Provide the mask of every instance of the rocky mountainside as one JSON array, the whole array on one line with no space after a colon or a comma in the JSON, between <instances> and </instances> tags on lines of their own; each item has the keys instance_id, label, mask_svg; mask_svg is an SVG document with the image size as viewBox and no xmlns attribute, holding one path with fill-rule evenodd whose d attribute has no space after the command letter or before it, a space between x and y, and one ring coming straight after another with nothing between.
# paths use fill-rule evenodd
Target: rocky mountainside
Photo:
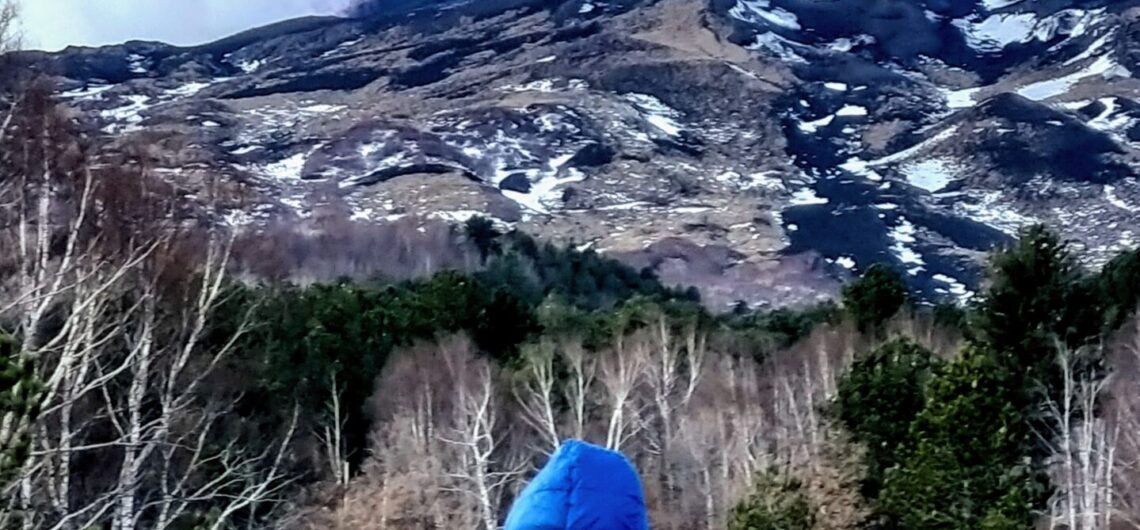
<instances>
[{"instance_id":1,"label":"rocky mountainside","mask_svg":"<svg viewBox=\"0 0 1140 530\"><path fill-rule=\"evenodd\" d=\"M700 286L710 304L794 304L833 294L844 278L880 261L905 270L917 292L929 299L967 299L979 285L984 254L1028 223L1044 221L1085 247L1093 266L1140 239L1140 80L1140 0L423 0L366 5L346 17L296 19L190 49L147 42L29 54L38 67L58 78L63 99L110 148L139 139L154 147L157 168L194 200L211 181L242 192L226 221L245 228L343 215L361 223L383 223L412 214L458 221L480 214L558 242L573 242L657 271L666 282Z\"/></svg>"}]
</instances>

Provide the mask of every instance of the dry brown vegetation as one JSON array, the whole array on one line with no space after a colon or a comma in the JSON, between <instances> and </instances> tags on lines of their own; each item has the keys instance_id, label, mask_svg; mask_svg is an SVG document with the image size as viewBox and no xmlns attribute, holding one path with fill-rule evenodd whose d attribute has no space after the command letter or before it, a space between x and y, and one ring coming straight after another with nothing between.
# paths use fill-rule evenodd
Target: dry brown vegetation
<instances>
[{"instance_id":1,"label":"dry brown vegetation","mask_svg":"<svg viewBox=\"0 0 1140 530\"><path fill-rule=\"evenodd\" d=\"M671 325L662 315L644 327L616 336L608 350L591 354L574 338L543 342L526 350L525 363L513 369L496 368L477 358L467 339L452 337L411 347L388 367L372 404L377 418L371 456L363 474L320 507L304 510L292 523L300 528L371 529L426 528L495 528L516 492L564 438L582 438L626 453L641 471L654 529L724 529L730 509L747 493L757 473L774 470L802 481L817 513L819 529L856 528L868 511L858 492L859 452L820 412L835 390L836 380L864 342L852 327L824 327L798 346L762 363L720 348L694 327Z\"/></svg>"}]
</instances>

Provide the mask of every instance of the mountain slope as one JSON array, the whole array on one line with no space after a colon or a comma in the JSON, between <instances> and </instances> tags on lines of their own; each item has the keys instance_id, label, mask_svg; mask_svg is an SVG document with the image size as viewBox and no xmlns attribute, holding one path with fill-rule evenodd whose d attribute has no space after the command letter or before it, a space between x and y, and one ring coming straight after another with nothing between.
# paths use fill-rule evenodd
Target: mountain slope
<instances>
[{"instance_id":1,"label":"mountain slope","mask_svg":"<svg viewBox=\"0 0 1140 530\"><path fill-rule=\"evenodd\" d=\"M350 19L318 18L290 21L192 49L137 42L111 47L31 55L39 66L59 78L63 99L111 145L139 139L156 146L157 165L192 198L217 177L233 195L228 222L250 229L276 222L311 224L330 214L373 224L416 213L459 221L479 213L551 239L586 244L641 266L654 267L667 282L702 286L711 305L723 308L737 300L770 304L798 303L833 294L843 277L883 260L907 271L916 290L927 298L967 298L980 282L981 257L1027 222L1046 221L1087 246L1094 262L1134 242L1140 227L1140 188L1134 167L1140 110L1138 1L927 1L691 0L561 1L408 2L380 15L366 9Z\"/></svg>"}]
</instances>

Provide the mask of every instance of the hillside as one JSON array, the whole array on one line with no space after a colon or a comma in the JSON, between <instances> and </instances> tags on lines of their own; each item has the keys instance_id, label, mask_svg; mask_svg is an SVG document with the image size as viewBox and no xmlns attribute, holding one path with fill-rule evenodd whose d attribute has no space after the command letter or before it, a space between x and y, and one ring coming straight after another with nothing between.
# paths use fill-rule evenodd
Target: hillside
<instances>
[{"instance_id":1,"label":"hillside","mask_svg":"<svg viewBox=\"0 0 1140 530\"><path fill-rule=\"evenodd\" d=\"M667 283L700 286L712 307L725 308L739 300L761 305L800 304L836 294L840 282L880 261L907 272L913 288L927 299L965 299L979 287L982 256L1027 224L1044 221L1087 248L1087 262L1095 265L1136 243L1140 222L1136 157L1140 14L1134 1L959 1L649 0L406 3L377 11L361 7L354 18L317 18L285 22L191 49L142 42L32 56L40 68L58 77L64 99L111 145L139 138L161 149L157 169L195 198L207 176L219 175L234 191L227 222L250 229L276 223L306 223L331 211L363 222L382 223L415 213L458 222L478 213L555 242L585 245L636 264L653 266Z\"/></svg>"}]
</instances>

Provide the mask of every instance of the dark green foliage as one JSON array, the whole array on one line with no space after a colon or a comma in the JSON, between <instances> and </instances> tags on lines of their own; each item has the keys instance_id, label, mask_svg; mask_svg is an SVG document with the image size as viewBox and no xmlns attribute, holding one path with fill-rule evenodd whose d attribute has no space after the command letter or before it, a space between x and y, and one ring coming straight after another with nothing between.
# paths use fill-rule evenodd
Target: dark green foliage
<instances>
[{"instance_id":1,"label":"dark green foliage","mask_svg":"<svg viewBox=\"0 0 1140 530\"><path fill-rule=\"evenodd\" d=\"M703 311L682 294L663 288L656 279L592 252L580 252L547 245L540 247L525 235L498 236L489 225L475 219L467 225L470 237L500 255L488 261L487 269L474 275L442 273L428 280L391 285L350 284L239 289L221 312L233 321L215 323L218 340L231 335L243 316L251 313L256 326L243 338L235 371L256 374L256 384L242 391L246 397L239 412L260 422L283 424L288 410L281 404L297 402L303 407L303 418L322 419L334 392L339 392L350 459L355 466L363 458L369 430L366 402L391 351L417 340L455 332L467 332L481 352L504 363L516 359L521 345L543 333L543 324L562 328L561 332L583 334L593 347L609 342L619 313L600 311L621 305L634 296L669 306L684 306L703 315ZM562 301L540 311L539 306L551 296Z\"/></svg>"},{"instance_id":2,"label":"dark green foliage","mask_svg":"<svg viewBox=\"0 0 1140 530\"><path fill-rule=\"evenodd\" d=\"M928 388L928 404L914 422L898 467L889 471L879 499L881 512L894 527L906 530L950 529L957 530L1031 528L1034 512L1047 497L1048 487L1031 465L1024 452L1030 433L1015 403L1017 376L999 362L993 353L979 348L971 348L947 367L945 374L932 380Z\"/></svg>"},{"instance_id":3,"label":"dark green foliage","mask_svg":"<svg viewBox=\"0 0 1140 530\"><path fill-rule=\"evenodd\" d=\"M889 342L856 361L839 382L837 396L829 413L851 433L853 439L867 447L866 476L863 482L864 493L869 498L876 498L881 487L887 470L897 464L904 443L908 437L912 423L925 406L927 383L940 369L942 362L926 349L905 339L898 339Z\"/></svg>"},{"instance_id":4,"label":"dark green foliage","mask_svg":"<svg viewBox=\"0 0 1140 530\"><path fill-rule=\"evenodd\" d=\"M994 256L991 274L991 284L980 305L971 329L972 341L984 347L1011 376L1006 386L1015 391L1008 398L1034 432L1053 432L1055 425L1043 413L1040 404L1044 399L1060 397L1061 380L1055 362L1058 345L1076 349L1098 339L1104 325L1093 279L1085 275L1066 243L1041 225L1025 229L1015 246ZM1041 440L1027 439L1024 454L1031 457L1035 466L1042 466L1050 451L1048 444ZM1090 359L1080 370L1099 370L1100 359Z\"/></svg>"},{"instance_id":5,"label":"dark green foliage","mask_svg":"<svg viewBox=\"0 0 1140 530\"><path fill-rule=\"evenodd\" d=\"M1120 255L1106 264L1098 278L1096 287L1097 297L1103 307L1104 331L1110 333L1120 328L1128 317L1135 312L1140 304L1140 249Z\"/></svg>"},{"instance_id":6,"label":"dark green foliage","mask_svg":"<svg viewBox=\"0 0 1140 530\"><path fill-rule=\"evenodd\" d=\"M29 360L20 358L18 342L5 335L0 335L0 419L4 421L5 429L0 440L0 487L5 487L14 479L29 455L31 439L31 427L39 412L42 386L36 377L34 367Z\"/></svg>"},{"instance_id":7,"label":"dark green foliage","mask_svg":"<svg viewBox=\"0 0 1140 530\"><path fill-rule=\"evenodd\" d=\"M992 348L1009 367L1022 367L1031 371L1030 376L1042 381L1052 365L1055 353L1054 339L1074 347L1083 345L1100 331L1101 327L1094 297L1066 243L1040 225L1025 230L1014 248L996 254L993 260L990 286L981 304L973 328L978 340Z\"/></svg>"},{"instance_id":8,"label":"dark green foliage","mask_svg":"<svg viewBox=\"0 0 1140 530\"><path fill-rule=\"evenodd\" d=\"M810 530L815 524L814 513L800 483L782 476L775 471L768 471L757 476L752 490L746 498L733 508L728 526L728 530Z\"/></svg>"},{"instance_id":9,"label":"dark green foliage","mask_svg":"<svg viewBox=\"0 0 1140 530\"><path fill-rule=\"evenodd\" d=\"M465 231L467 236L476 247L480 253L481 259L485 262L490 256L498 254L501 250L501 246L498 240L503 234L496 229L492 221L484 217L476 216L469 219L465 224Z\"/></svg>"},{"instance_id":10,"label":"dark green foliage","mask_svg":"<svg viewBox=\"0 0 1140 530\"><path fill-rule=\"evenodd\" d=\"M959 305L952 303L942 303L935 305L932 311L934 322L940 326L961 332L967 330L969 315L967 309Z\"/></svg>"},{"instance_id":11,"label":"dark green foliage","mask_svg":"<svg viewBox=\"0 0 1140 530\"><path fill-rule=\"evenodd\" d=\"M244 315L254 300L260 300L252 312L257 326L247 334L239 350L247 369L257 373L258 384L247 400L248 413L255 416L283 414L281 403L299 402L311 419L325 414L333 391L341 392L342 414L348 416L346 438L355 463L363 456L368 427L364 404L374 390L375 381L393 349L416 340L456 331L468 331L482 351L496 358L509 358L515 355L519 346L540 328L531 307L505 290L488 288L474 278L447 272L427 281L388 286L337 285L274 289L245 292L227 313Z\"/></svg>"},{"instance_id":12,"label":"dark green foliage","mask_svg":"<svg viewBox=\"0 0 1140 530\"><path fill-rule=\"evenodd\" d=\"M895 315L908 302L908 290L901 276L892 268L884 264L876 264L868 268L861 278L847 285L843 291L843 304L855 321L861 331L877 329L886 321Z\"/></svg>"},{"instance_id":13,"label":"dark green foliage","mask_svg":"<svg viewBox=\"0 0 1140 530\"><path fill-rule=\"evenodd\" d=\"M611 308L625 300L638 295L664 299L699 301L699 292L693 289L682 291L665 288L651 272L636 270L615 260L601 256L592 250L579 251L572 248L560 248L552 244L539 245L527 235L515 232L505 238L507 242L501 258L493 260L477 275L480 280L491 286L504 289L532 305L538 305L547 295L556 294L572 305L590 310Z\"/></svg>"},{"instance_id":14,"label":"dark green foliage","mask_svg":"<svg viewBox=\"0 0 1140 530\"><path fill-rule=\"evenodd\" d=\"M832 301L798 310L782 308L768 311L736 311L721 318L723 324L728 328L735 343L729 349L739 352L750 352L759 360L772 353L789 347L808 336L814 328L822 324L838 322L841 318L843 312Z\"/></svg>"}]
</instances>

